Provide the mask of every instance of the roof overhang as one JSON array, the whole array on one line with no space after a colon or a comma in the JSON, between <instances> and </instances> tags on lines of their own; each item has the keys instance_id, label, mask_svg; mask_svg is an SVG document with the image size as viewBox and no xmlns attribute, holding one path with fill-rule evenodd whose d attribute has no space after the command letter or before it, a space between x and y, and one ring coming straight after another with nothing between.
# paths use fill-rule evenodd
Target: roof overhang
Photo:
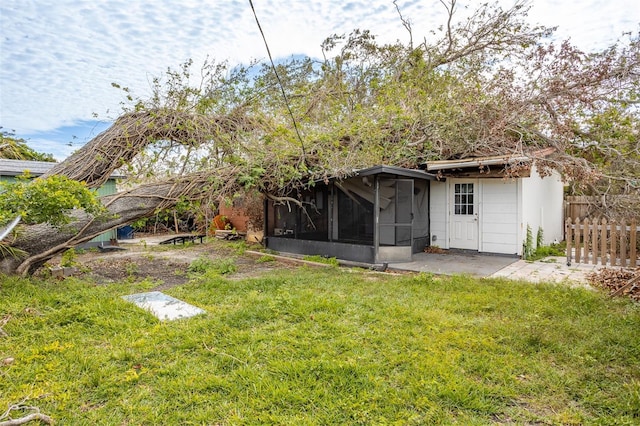
<instances>
[{"instance_id":1,"label":"roof overhang","mask_svg":"<svg viewBox=\"0 0 640 426\"><path fill-rule=\"evenodd\" d=\"M382 174L384 174L426 180L437 180L437 176L417 169L408 169L394 166L382 165L378 165L366 169L356 170L351 177L361 177Z\"/></svg>"},{"instance_id":2,"label":"roof overhang","mask_svg":"<svg viewBox=\"0 0 640 426\"><path fill-rule=\"evenodd\" d=\"M528 154L522 154L512 155L514 154L492 156L467 158L463 159L449 160L433 161L425 163L427 171L440 171L456 169L464 169L473 167L480 168L487 166L493 166L498 165L505 166L526 163L531 163L534 159L547 157L556 151L554 148L547 148Z\"/></svg>"},{"instance_id":3,"label":"roof overhang","mask_svg":"<svg viewBox=\"0 0 640 426\"><path fill-rule=\"evenodd\" d=\"M498 165L504 165L531 161L531 158L527 156L519 156L515 157L511 156L497 156L495 157L488 157L453 160L448 160L428 162L426 164L428 171L448 170L453 169L474 167L478 167Z\"/></svg>"},{"instance_id":4,"label":"roof overhang","mask_svg":"<svg viewBox=\"0 0 640 426\"><path fill-rule=\"evenodd\" d=\"M30 175L34 177L40 176L48 171L59 163L53 162L26 160L0 159L0 176L18 176L24 174L25 171L29 171ZM111 179L119 179L124 178L127 176L119 171L114 171L110 176Z\"/></svg>"}]
</instances>

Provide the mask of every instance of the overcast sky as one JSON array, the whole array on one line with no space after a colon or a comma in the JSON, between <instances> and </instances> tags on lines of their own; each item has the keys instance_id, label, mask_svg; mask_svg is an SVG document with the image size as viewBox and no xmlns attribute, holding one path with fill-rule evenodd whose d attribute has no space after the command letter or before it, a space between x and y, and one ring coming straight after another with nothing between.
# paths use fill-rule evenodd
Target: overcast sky
<instances>
[{"instance_id":1,"label":"overcast sky","mask_svg":"<svg viewBox=\"0 0 640 426\"><path fill-rule=\"evenodd\" d=\"M110 86L113 81L132 88L137 95L148 93L150 77L161 75L168 67L176 67L191 57L199 65L207 56L219 61L228 60L231 64L245 63L252 59L266 60L266 51L247 0L1 0L0 8L0 127L28 140L30 145L38 151L52 153L60 160L106 127L109 119L118 115L123 94ZM328 35L348 33L355 28L368 29L382 41L408 41L408 34L399 20L392 0L254 0L254 5L274 58L284 58L299 54L321 58L320 44ZM640 0L533 0L529 23L558 27L557 38L570 38L574 44L587 51L604 48L615 41L625 31L637 32L640 24ZM411 20L415 39L420 39L443 22L445 9L438 0L396 0L404 16ZM479 3L471 0L459 0L459 8L464 14L464 6ZM499 0L504 7L510 7L516 0Z\"/></svg>"}]
</instances>

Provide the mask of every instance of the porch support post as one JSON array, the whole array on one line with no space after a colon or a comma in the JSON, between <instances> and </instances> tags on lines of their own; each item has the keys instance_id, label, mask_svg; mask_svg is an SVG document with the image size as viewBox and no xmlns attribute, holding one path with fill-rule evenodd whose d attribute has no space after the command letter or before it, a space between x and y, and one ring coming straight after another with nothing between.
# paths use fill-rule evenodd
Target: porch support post
<instances>
[{"instance_id":1,"label":"porch support post","mask_svg":"<svg viewBox=\"0 0 640 426\"><path fill-rule=\"evenodd\" d=\"M269 218L268 211L269 204L267 197L265 196L263 200L263 239L261 245L266 248L268 247L268 239L269 233L268 222Z\"/></svg>"},{"instance_id":2,"label":"porch support post","mask_svg":"<svg viewBox=\"0 0 640 426\"><path fill-rule=\"evenodd\" d=\"M333 243L334 239L334 184L330 181L328 189L328 200L327 198L328 212L329 230L328 241Z\"/></svg>"},{"instance_id":3,"label":"porch support post","mask_svg":"<svg viewBox=\"0 0 640 426\"><path fill-rule=\"evenodd\" d=\"M374 263L378 263L379 253L379 244L380 236L379 227L380 207L379 192L380 194L379 185L379 176L376 174L374 177L375 197L374 198L374 227L373 231L374 257Z\"/></svg>"}]
</instances>

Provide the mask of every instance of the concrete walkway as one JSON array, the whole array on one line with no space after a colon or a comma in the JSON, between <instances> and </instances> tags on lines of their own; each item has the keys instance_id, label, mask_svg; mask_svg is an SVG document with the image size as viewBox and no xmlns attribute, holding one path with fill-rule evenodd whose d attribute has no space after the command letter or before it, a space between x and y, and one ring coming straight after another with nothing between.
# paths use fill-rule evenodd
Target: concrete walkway
<instances>
[{"instance_id":1,"label":"concrete walkway","mask_svg":"<svg viewBox=\"0 0 640 426\"><path fill-rule=\"evenodd\" d=\"M564 282L574 285L588 286L587 274L602 267L594 265L573 264L567 267L565 257L550 257L534 262L525 261L515 257L485 254L473 252L448 251L442 254L428 253L420 253L414 254L412 262L390 264L388 269L431 273L448 275L459 274L467 274L482 277L502 277L515 280L523 280L531 282Z\"/></svg>"},{"instance_id":2,"label":"concrete walkway","mask_svg":"<svg viewBox=\"0 0 640 426\"><path fill-rule=\"evenodd\" d=\"M599 265L575 264L567 266L565 257L547 257L547 258L533 262L518 260L491 275L493 277L503 277L516 280L524 280L532 282L566 282L573 285L579 285L588 286L587 275L603 267Z\"/></svg>"}]
</instances>

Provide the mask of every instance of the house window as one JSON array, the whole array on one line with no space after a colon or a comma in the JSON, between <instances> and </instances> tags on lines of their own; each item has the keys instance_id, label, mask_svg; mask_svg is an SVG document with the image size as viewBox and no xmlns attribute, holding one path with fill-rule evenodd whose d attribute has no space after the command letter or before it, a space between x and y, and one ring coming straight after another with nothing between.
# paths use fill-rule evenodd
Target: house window
<instances>
[{"instance_id":1,"label":"house window","mask_svg":"<svg viewBox=\"0 0 640 426\"><path fill-rule=\"evenodd\" d=\"M462 183L460 184L455 184L454 193L454 213L457 215L474 215L474 202L473 198L474 196L473 191L474 193L473 183Z\"/></svg>"}]
</instances>

